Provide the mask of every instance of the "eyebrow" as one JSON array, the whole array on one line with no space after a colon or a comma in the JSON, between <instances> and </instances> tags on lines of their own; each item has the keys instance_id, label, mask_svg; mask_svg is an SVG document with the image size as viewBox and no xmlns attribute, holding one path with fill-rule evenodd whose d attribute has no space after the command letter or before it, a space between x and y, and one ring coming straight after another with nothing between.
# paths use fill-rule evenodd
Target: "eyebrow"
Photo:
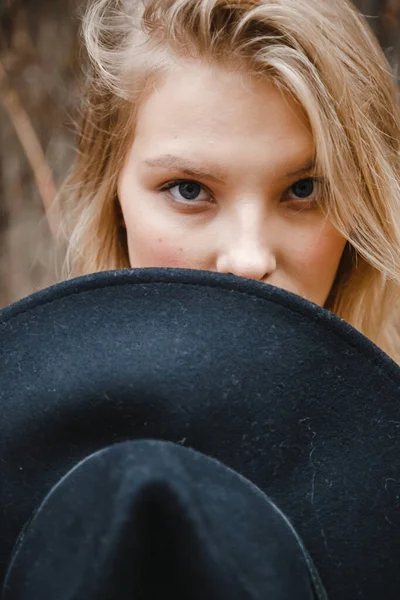
<instances>
[{"instance_id":1,"label":"eyebrow","mask_svg":"<svg viewBox=\"0 0 400 600\"><path fill-rule=\"evenodd\" d=\"M144 162L147 166L153 167L172 168L176 168L185 173L191 176L210 179L218 183L223 183L224 177L226 177L225 172L217 167L202 167L198 166L193 162L185 158L169 154L165 154L155 157L146 159ZM296 170L285 173L284 177L287 178L310 172L315 168L315 159L309 159ZM214 171L215 175L210 172L211 168Z\"/></svg>"}]
</instances>

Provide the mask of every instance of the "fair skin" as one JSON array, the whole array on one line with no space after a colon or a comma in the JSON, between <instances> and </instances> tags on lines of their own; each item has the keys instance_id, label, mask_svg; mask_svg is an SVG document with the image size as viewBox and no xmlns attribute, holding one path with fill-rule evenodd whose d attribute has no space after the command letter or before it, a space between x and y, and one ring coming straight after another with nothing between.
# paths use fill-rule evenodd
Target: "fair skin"
<instances>
[{"instance_id":1,"label":"fair skin","mask_svg":"<svg viewBox=\"0 0 400 600\"><path fill-rule=\"evenodd\" d=\"M346 242L326 218L321 207L324 201L312 170L300 170L313 159L315 151L313 140L303 113L293 100L269 82L256 80L253 75L233 72L191 60L179 63L152 89L139 108L135 137L119 178L118 193L126 229L130 263L132 267L175 267L227 273L264 282L304 297L323 307L331 288ZM159 158L166 155L181 157L177 159Z\"/></svg>"}]
</instances>

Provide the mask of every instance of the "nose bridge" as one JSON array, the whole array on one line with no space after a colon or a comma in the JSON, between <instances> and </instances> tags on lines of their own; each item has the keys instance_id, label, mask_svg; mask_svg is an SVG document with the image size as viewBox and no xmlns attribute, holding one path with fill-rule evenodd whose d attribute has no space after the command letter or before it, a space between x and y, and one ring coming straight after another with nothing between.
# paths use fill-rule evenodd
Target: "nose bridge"
<instances>
[{"instance_id":1,"label":"nose bridge","mask_svg":"<svg viewBox=\"0 0 400 600\"><path fill-rule=\"evenodd\" d=\"M265 231L267 227L267 217L265 205L265 202L248 200L250 201L243 201L234 213L234 221L236 238L245 244L249 244L250 246L254 246L265 241Z\"/></svg>"},{"instance_id":2,"label":"nose bridge","mask_svg":"<svg viewBox=\"0 0 400 600\"><path fill-rule=\"evenodd\" d=\"M219 257L219 271L232 273L237 275L254 279L262 279L271 274L276 269L276 260L271 228L265 208L257 202L248 202L242 204L233 217Z\"/></svg>"}]
</instances>

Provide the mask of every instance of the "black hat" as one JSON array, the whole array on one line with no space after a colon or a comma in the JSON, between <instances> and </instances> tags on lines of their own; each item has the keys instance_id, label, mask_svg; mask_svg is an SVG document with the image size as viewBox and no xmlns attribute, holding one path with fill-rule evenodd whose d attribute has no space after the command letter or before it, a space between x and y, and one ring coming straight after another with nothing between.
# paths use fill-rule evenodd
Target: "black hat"
<instances>
[{"instance_id":1,"label":"black hat","mask_svg":"<svg viewBox=\"0 0 400 600\"><path fill-rule=\"evenodd\" d=\"M173 598L177 600L248 600L252 599L295 600L325 599L326 596L312 562L295 532L285 517L261 491L245 479L215 460L171 442L140 440L113 445L90 456L73 469L52 489L29 524L17 545L4 586L4 600L154 600L158 598Z\"/></svg>"},{"instance_id":2,"label":"black hat","mask_svg":"<svg viewBox=\"0 0 400 600\"><path fill-rule=\"evenodd\" d=\"M18 302L0 313L0 505L0 580L4 578L17 537L45 496L75 465L92 454L121 441L146 439L167 441L189 447L219 461L257 485L287 517L307 548L331 600L375 599L397 600L400 592L400 369L384 353L351 327L327 311L295 295L261 283L216 273L167 269L146 269L102 273L63 283Z\"/></svg>"}]
</instances>

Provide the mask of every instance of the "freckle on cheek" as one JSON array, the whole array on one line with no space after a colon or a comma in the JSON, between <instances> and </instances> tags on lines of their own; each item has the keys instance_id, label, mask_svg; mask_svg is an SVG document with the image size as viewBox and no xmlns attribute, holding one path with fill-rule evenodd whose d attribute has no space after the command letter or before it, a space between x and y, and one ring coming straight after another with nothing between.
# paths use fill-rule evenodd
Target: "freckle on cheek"
<instances>
[{"instance_id":1,"label":"freckle on cheek","mask_svg":"<svg viewBox=\"0 0 400 600\"><path fill-rule=\"evenodd\" d=\"M180 267L184 268L187 266L184 256L184 247L177 247L172 244L169 244L164 238L155 238L155 243L151 244L147 239L142 245L139 244L140 251L136 255L138 264L150 267Z\"/></svg>"}]
</instances>

